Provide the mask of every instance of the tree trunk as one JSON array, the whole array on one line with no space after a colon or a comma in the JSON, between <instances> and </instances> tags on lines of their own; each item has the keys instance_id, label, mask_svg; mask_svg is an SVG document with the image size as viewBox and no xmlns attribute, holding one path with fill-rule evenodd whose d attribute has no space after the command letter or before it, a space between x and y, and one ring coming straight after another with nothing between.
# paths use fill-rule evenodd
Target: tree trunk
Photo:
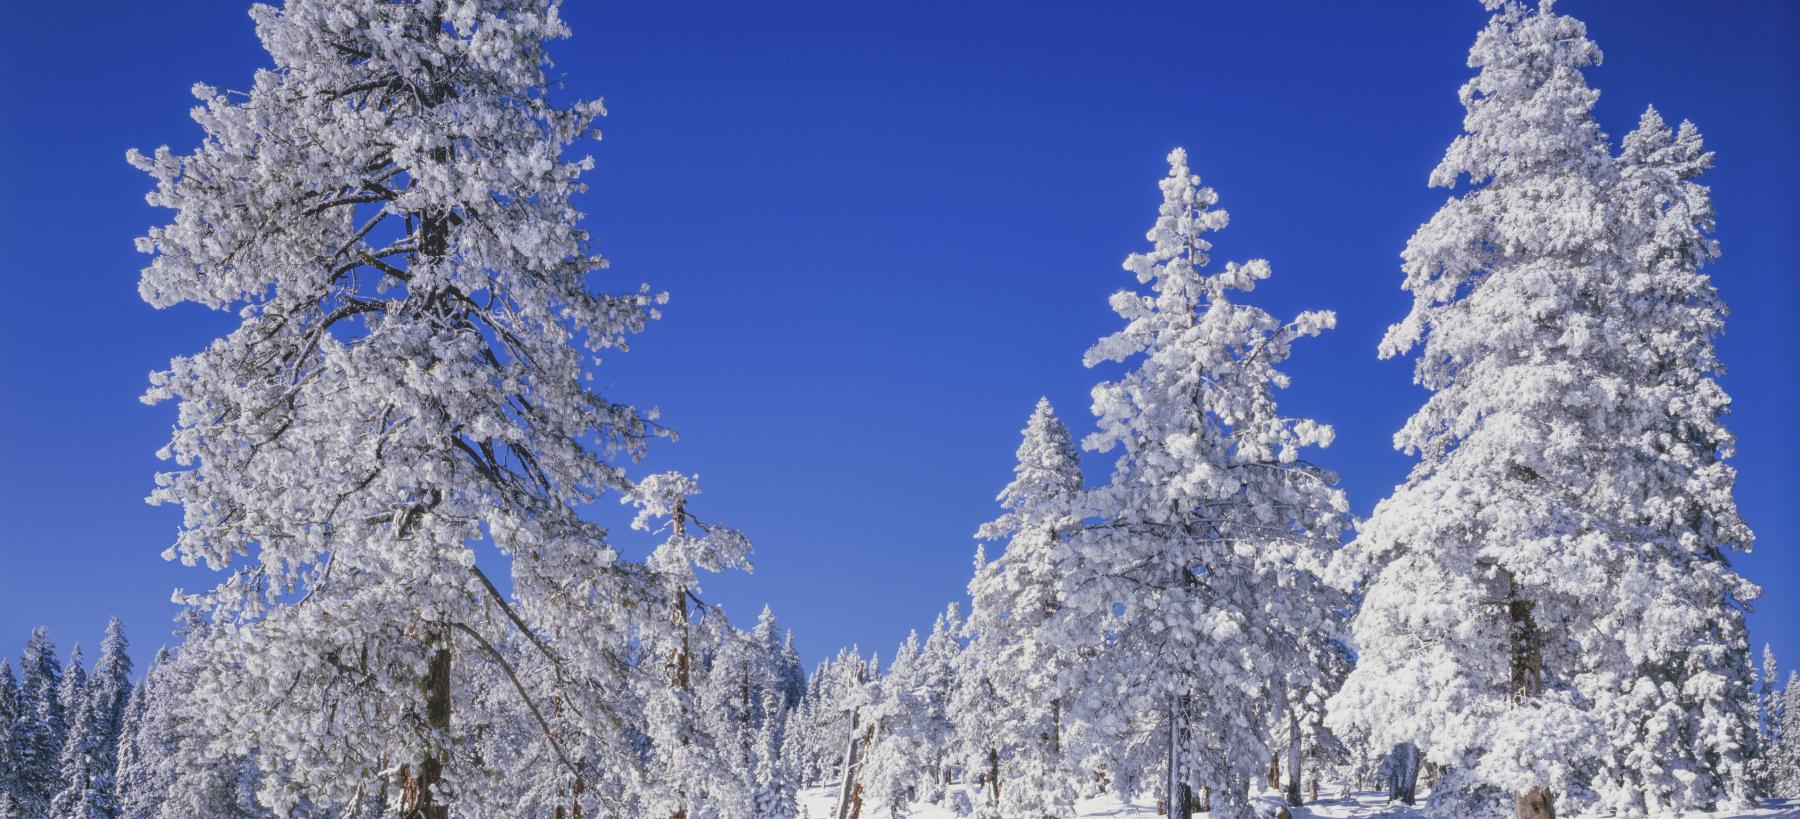
<instances>
[{"instance_id":1,"label":"tree trunk","mask_svg":"<svg viewBox=\"0 0 1800 819\"><path fill-rule=\"evenodd\" d=\"M1290 740L1288 752L1288 766L1286 798L1289 805L1296 806L1302 804L1301 793L1301 772L1300 768L1301 750L1301 740L1300 725L1297 712L1290 711Z\"/></svg>"},{"instance_id":2,"label":"tree trunk","mask_svg":"<svg viewBox=\"0 0 1800 819\"><path fill-rule=\"evenodd\" d=\"M671 658L671 687L684 694L689 691L691 682L691 651L687 604L688 590L683 586L675 589L672 611L672 624L680 633L680 645ZM677 500L673 509L672 518L676 537L685 537L685 500ZM687 713L687 701L684 695L681 699L680 727L680 743L685 746L690 742L687 734L692 722L691 715ZM678 794L679 806L670 819L687 819L685 793Z\"/></svg>"},{"instance_id":3,"label":"tree trunk","mask_svg":"<svg viewBox=\"0 0 1800 819\"><path fill-rule=\"evenodd\" d=\"M1508 572L1505 576L1507 582L1511 625L1511 680L1514 707L1538 707L1537 701L1543 690L1542 636L1534 620L1532 602L1519 598L1513 577ZM1517 819L1555 819L1554 798L1547 786L1539 785L1520 792L1516 795L1515 812Z\"/></svg>"},{"instance_id":4,"label":"tree trunk","mask_svg":"<svg viewBox=\"0 0 1800 819\"><path fill-rule=\"evenodd\" d=\"M860 787L857 781L857 771L861 763L861 739L859 727L860 710L851 712L851 728L850 737L844 752L840 781L840 793L838 805L834 813L835 819L850 819L853 815L853 802L860 809Z\"/></svg>"},{"instance_id":5,"label":"tree trunk","mask_svg":"<svg viewBox=\"0 0 1800 819\"><path fill-rule=\"evenodd\" d=\"M1407 805L1414 805L1416 798L1416 786L1419 768L1416 746L1411 743L1403 743L1394 750L1389 763L1389 802L1398 801Z\"/></svg>"},{"instance_id":6,"label":"tree trunk","mask_svg":"<svg viewBox=\"0 0 1800 819\"><path fill-rule=\"evenodd\" d=\"M1182 698L1172 694L1169 706L1169 729L1165 791L1169 804L1169 816L1184 819L1191 815L1190 793L1185 782L1183 760L1181 752L1181 733L1183 728L1182 711Z\"/></svg>"},{"instance_id":7,"label":"tree trunk","mask_svg":"<svg viewBox=\"0 0 1800 819\"><path fill-rule=\"evenodd\" d=\"M402 776L405 781L400 815L402 819L449 819L449 805L437 803L432 789L442 778L442 761L436 753L428 753L420 761L416 770L409 766L402 767ZM451 652L447 643L441 643L432 655L423 687L426 698L426 716L428 725L436 732L446 734L450 731L451 703L450 694Z\"/></svg>"},{"instance_id":8,"label":"tree trunk","mask_svg":"<svg viewBox=\"0 0 1800 819\"><path fill-rule=\"evenodd\" d=\"M999 805L1000 791L999 758L997 748L989 748L988 759L989 766L988 775L990 786L990 794L991 804L995 806Z\"/></svg>"},{"instance_id":9,"label":"tree trunk","mask_svg":"<svg viewBox=\"0 0 1800 819\"><path fill-rule=\"evenodd\" d=\"M1279 791L1281 787L1280 756L1278 753L1273 753L1270 758L1267 777L1267 784L1269 789Z\"/></svg>"}]
</instances>

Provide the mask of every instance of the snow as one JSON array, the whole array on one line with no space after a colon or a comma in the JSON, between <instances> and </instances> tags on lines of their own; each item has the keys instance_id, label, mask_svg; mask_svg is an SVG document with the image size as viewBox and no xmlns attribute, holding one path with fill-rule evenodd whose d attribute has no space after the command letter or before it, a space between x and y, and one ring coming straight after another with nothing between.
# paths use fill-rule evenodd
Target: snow
<instances>
[{"instance_id":1,"label":"snow","mask_svg":"<svg viewBox=\"0 0 1800 819\"><path fill-rule=\"evenodd\" d=\"M1366 791L1333 798L1321 798L1318 802L1291 809L1294 819L1376 819L1384 817L1417 817L1425 814L1407 806L1389 803L1382 792ZM1155 799L1137 800L1125 804L1111 795L1078 801L1076 819L1147 819L1157 816ZM1695 819L1800 819L1800 799L1771 800L1754 809L1689 815ZM837 795L836 787L822 787L802 790L799 795L801 810L800 819L818 819L832 817ZM938 806L919 806L906 819L955 819L956 815L947 808ZM1256 797L1259 815L1271 815L1282 804L1277 793L1266 791ZM885 816L879 813L869 813L870 818Z\"/></svg>"}]
</instances>

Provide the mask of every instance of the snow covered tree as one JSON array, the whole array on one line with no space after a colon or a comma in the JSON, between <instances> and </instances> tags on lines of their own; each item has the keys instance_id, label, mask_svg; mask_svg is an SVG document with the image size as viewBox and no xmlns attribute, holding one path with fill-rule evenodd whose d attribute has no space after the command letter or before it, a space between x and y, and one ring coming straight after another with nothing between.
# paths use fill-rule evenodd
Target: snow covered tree
<instances>
[{"instance_id":1,"label":"snow covered tree","mask_svg":"<svg viewBox=\"0 0 1800 819\"><path fill-rule=\"evenodd\" d=\"M1087 365L1135 360L1135 368L1092 390L1098 430L1083 443L1094 451L1121 450L1110 484L1091 491L1086 511L1094 520L1071 539L1054 628L1063 650L1087 653L1068 691L1067 719L1086 725L1087 742L1102 749L1116 790L1131 795L1160 767L1173 815L1183 815L1190 787L1211 787L1215 816L1248 816L1246 788L1273 753L1273 740L1263 729L1261 697L1272 678L1297 683L1312 674L1301 635L1312 633L1332 616L1327 603L1310 594L1336 550L1347 507L1334 475L1301 459L1302 449L1331 442L1331 427L1279 415L1273 393L1288 380L1277 368L1298 337L1315 335L1335 323L1330 312L1305 312L1289 323L1230 298L1270 275L1267 261L1256 260L1203 274L1211 245L1203 236L1228 222L1214 193L1189 172L1185 150L1171 152L1159 216L1148 236L1154 249L1130 256L1124 265L1152 292L1119 291L1110 302L1127 325L1087 351Z\"/></svg>"},{"instance_id":2,"label":"snow covered tree","mask_svg":"<svg viewBox=\"0 0 1800 819\"><path fill-rule=\"evenodd\" d=\"M127 643L122 622L116 616L109 621L100 656L74 710L67 712L69 729L60 758L62 788L52 800L51 819L109 819L118 813L115 779L117 764L117 752L124 712L131 689L130 679L131 661L126 652ZM65 682L77 675L66 672Z\"/></svg>"},{"instance_id":3,"label":"snow covered tree","mask_svg":"<svg viewBox=\"0 0 1800 819\"><path fill-rule=\"evenodd\" d=\"M1800 672L1790 672L1785 685L1775 696L1778 704L1773 710L1774 723L1771 730L1771 740L1765 750L1760 766L1764 785L1771 795L1788 798L1800 796L1800 683Z\"/></svg>"},{"instance_id":4,"label":"snow covered tree","mask_svg":"<svg viewBox=\"0 0 1800 819\"><path fill-rule=\"evenodd\" d=\"M979 561L969 588L971 603L964 698L973 698L954 709L964 743L975 742L977 754L991 752L1001 768L998 809L1003 815L1018 817L1066 816L1072 812L1078 773L1066 765L1062 745L1062 676L1076 660L1047 628L1061 604L1059 583L1066 538L1080 526L1077 509L1084 483L1076 447L1046 398L1040 399L1022 432L1013 479L998 496L1005 514L979 528L976 537L985 540L1008 539L1001 561Z\"/></svg>"},{"instance_id":5,"label":"snow covered tree","mask_svg":"<svg viewBox=\"0 0 1800 819\"><path fill-rule=\"evenodd\" d=\"M76 805L84 800L90 787L87 776L89 755L98 747L99 739L91 734L93 727L89 705L89 682L81 648L78 643L72 650L57 691L57 700L65 722L64 740L57 756L58 774L55 791L52 795L49 814L52 819L63 819L75 816Z\"/></svg>"},{"instance_id":6,"label":"snow covered tree","mask_svg":"<svg viewBox=\"0 0 1800 819\"><path fill-rule=\"evenodd\" d=\"M1762 660L1758 691L1759 738L1762 745L1766 746L1774 741L1780 721L1780 710L1783 704L1781 698L1781 689L1776 685L1779 678L1778 665L1771 646L1765 642Z\"/></svg>"},{"instance_id":7,"label":"snow covered tree","mask_svg":"<svg viewBox=\"0 0 1800 819\"><path fill-rule=\"evenodd\" d=\"M168 785L157 778L156 760L173 758L176 748L173 738L160 730L165 726L152 723L163 715L150 711L151 686L160 680L173 656L171 649L163 646L157 653L137 685L133 687L122 719L120 735L116 752L115 789L119 816L155 818Z\"/></svg>"},{"instance_id":8,"label":"snow covered tree","mask_svg":"<svg viewBox=\"0 0 1800 819\"><path fill-rule=\"evenodd\" d=\"M1713 344L1725 311L1700 267L1716 255L1705 189L1691 180L1711 162L1688 124L1672 135L1652 110L1614 157L1591 112L1597 96L1581 73L1601 57L1581 23L1543 4L1487 0L1494 14L1469 54L1477 75L1463 87L1464 127L1431 177L1434 186L1468 185L1413 236L1402 257L1413 308L1382 340L1384 358L1419 348L1414 379L1432 394L1395 437L1396 446L1420 459L1406 481L1379 505L1355 542L1371 581L1352 629L1359 662L1331 707L1336 725L1368 732L1375 746L1409 743L1448 772L1431 797L1439 814L1466 813L1510 796L1520 819L1554 816L1557 800L1577 810L1593 805L1632 814L1697 811L1744 791L1744 755L1752 735L1742 606L1759 591L1730 570L1724 554L1752 540L1732 501L1731 436L1720 421L1730 401L1717 384Z\"/></svg>"},{"instance_id":9,"label":"snow covered tree","mask_svg":"<svg viewBox=\"0 0 1800 819\"><path fill-rule=\"evenodd\" d=\"M0 657L0 819L11 819L20 815L21 808L13 795L19 788L16 755L14 743L14 727L20 715L20 688L9 659Z\"/></svg>"},{"instance_id":10,"label":"snow covered tree","mask_svg":"<svg viewBox=\"0 0 1800 819\"><path fill-rule=\"evenodd\" d=\"M936 618L931 634L922 642L914 631L898 649L865 717L873 723L873 737L867 748L862 777L867 804L903 816L907 806L915 802L937 804L946 797L945 777L953 731L950 713L962 624L959 608L954 603Z\"/></svg>"},{"instance_id":11,"label":"snow covered tree","mask_svg":"<svg viewBox=\"0 0 1800 819\"><path fill-rule=\"evenodd\" d=\"M13 723L8 749L12 774L12 799L20 817L48 816L51 800L60 788L59 756L66 736L67 724L59 694L63 684L63 669L45 628L38 627L30 634L21 658L17 715Z\"/></svg>"},{"instance_id":12,"label":"snow covered tree","mask_svg":"<svg viewBox=\"0 0 1800 819\"><path fill-rule=\"evenodd\" d=\"M921 730L927 719L929 693L924 686L921 655L922 647L916 631L911 631L894 653L886 674L876 687L877 693L864 717L873 727L871 738L867 740L859 780L862 787L862 799L867 805L894 815L904 815L906 806L913 801L920 772L928 766L930 737Z\"/></svg>"},{"instance_id":13,"label":"snow covered tree","mask_svg":"<svg viewBox=\"0 0 1800 819\"><path fill-rule=\"evenodd\" d=\"M255 802L262 777L246 752L226 753L212 744L190 709L190 696L209 669L186 651L186 645L203 643L208 627L197 612L190 610L182 614L178 635L186 638L180 650L161 649L132 692L125 710L117 746L116 791L117 816L127 819L183 819L201 816L222 819L263 819L275 815ZM294 815L305 815L306 805L298 805Z\"/></svg>"},{"instance_id":14,"label":"snow covered tree","mask_svg":"<svg viewBox=\"0 0 1800 819\"><path fill-rule=\"evenodd\" d=\"M795 779L791 767L782 757L784 726L788 708L783 694L775 690L764 691L762 703L765 714L769 715L758 728L755 740L754 769L752 773L754 812L755 819L785 819L794 815L798 809Z\"/></svg>"},{"instance_id":15,"label":"snow covered tree","mask_svg":"<svg viewBox=\"0 0 1800 819\"><path fill-rule=\"evenodd\" d=\"M185 519L168 557L232 572L216 589L185 597L220 625L182 655L208 667L193 693L198 731L223 749L254 748L262 768L286 773L265 779L260 800L283 811L307 798L338 807L385 789L403 813L442 818L451 801L475 800L486 761L471 754L469 730L487 718L453 719L459 679L496 679L546 735L630 732L633 715L615 713L605 699L620 689L618 652L649 613L628 603L662 581L622 559L578 509L605 492L631 489L618 460L635 457L660 429L652 417L593 391L589 356L619 348L657 312L648 290L606 296L589 290L590 276L603 267L571 201L590 162L562 155L603 110L599 102L552 102L545 42L568 35L555 0L464 0L413 4L383 0L294 0L251 10L271 63L242 94L196 86L204 140L194 152L128 156L157 181L148 201L176 212L138 244L154 257L140 279L140 294L158 308L191 302L237 315L232 332L154 376L145 400L178 402L178 417L152 501L183 506ZM509 636L523 638L547 673L519 673L502 649ZM491 541L511 581L497 584L475 547ZM586 759L591 775L635 763L631 758ZM558 763L579 778L575 759L558 746Z\"/></svg>"},{"instance_id":16,"label":"snow covered tree","mask_svg":"<svg viewBox=\"0 0 1800 819\"><path fill-rule=\"evenodd\" d=\"M742 774L748 763L731 764L736 738L708 732L707 716L698 709L705 658L697 654L696 646L717 645L730 630L718 608L703 605L691 608L700 589L697 572L749 567L750 542L735 530L704 526L687 509L688 498L699 491L694 478L670 471L644 478L624 500L640 508L632 523L633 529L667 531L667 539L655 549L646 563L656 579L656 600L669 614L646 622L638 637L649 657L662 659L662 673L642 677L645 728L652 751L643 815L693 819L745 815L749 797Z\"/></svg>"}]
</instances>

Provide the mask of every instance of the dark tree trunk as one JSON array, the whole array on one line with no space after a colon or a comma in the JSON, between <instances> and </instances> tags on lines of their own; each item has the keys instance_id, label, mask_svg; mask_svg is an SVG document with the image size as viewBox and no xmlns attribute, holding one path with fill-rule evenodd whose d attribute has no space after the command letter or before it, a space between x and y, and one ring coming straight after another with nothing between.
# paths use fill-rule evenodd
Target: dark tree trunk
<instances>
[{"instance_id":1,"label":"dark tree trunk","mask_svg":"<svg viewBox=\"0 0 1800 819\"><path fill-rule=\"evenodd\" d=\"M1389 763L1389 801L1398 801L1407 805L1414 805L1416 800L1416 788L1419 769L1419 764L1416 746L1410 743L1403 743L1395 749Z\"/></svg>"},{"instance_id":2,"label":"dark tree trunk","mask_svg":"<svg viewBox=\"0 0 1800 819\"><path fill-rule=\"evenodd\" d=\"M1513 578L1508 573L1506 577L1510 601L1508 607L1511 624L1511 657L1510 668L1514 707L1537 707L1543 688L1542 635L1535 622L1532 602L1519 598ZM1516 793L1515 814L1518 819L1555 819L1554 798L1548 787L1541 785Z\"/></svg>"},{"instance_id":3,"label":"dark tree trunk","mask_svg":"<svg viewBox=\"0 0 1800 819\"><path fill-rule=\"evenodd\" d=\"M415 769L405 765L401 771L404 782L400 819L449 819L449 805L438 803L432 788L442 780L443 760L435 753L427 753ZM422 685L426 698L426 714L428 726L441 735L447 735L450 729L451 710L450 687L451 665L451 652L446 642L435 650L428 665L427 676Z\"/></svg>"}]
</instances>

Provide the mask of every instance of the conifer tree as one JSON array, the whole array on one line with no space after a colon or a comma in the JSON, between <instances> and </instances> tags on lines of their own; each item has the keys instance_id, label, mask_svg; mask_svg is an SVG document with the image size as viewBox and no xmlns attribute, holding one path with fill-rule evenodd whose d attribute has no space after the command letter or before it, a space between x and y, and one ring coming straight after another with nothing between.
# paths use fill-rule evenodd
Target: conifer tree
<instances>
[{"instance_id":1,"label":"conifer tree","mask_svg":"<svg viewBox=\"0 0 1800 819\"><path fill-rule=\"evenodd\" d=\"M1301 459L1301 450L1331 442L1331 427L1279 415L1273 393L1288 381L1278 369L1295 339L1318 334L1335 323L1330 312L1304 312L1289 323L1231 298L1270 275L1267 261L1255 260L1206 274L1210 245L1203 234L1226 226L1226 214L1188 168L1186 152L1171 152L1159 216L1148 236L1154 249L1131 256L1124 265L1152 292L1119 291L1110 301L1127 326L1092 346L1084 362L1135 362L1125 374L1092 390L1099 429L1084 441L1090 451L1121 451L1110 483L1091 492L1087 512L1097 519L1072 539L1056 626L1066 650L1087 652L1068 705L1070 721L1084 723L1085 741L1105 754L1115 789L1132 796L1159 768L1172 815L1183 815L1191 789L1211 788L1214 816L1248 816L1246 788L1273 753L1273 739L1263 729L1261 693L1274 673L1297 683L1321 671L1309 668L1305 636L1331 617L1331 601L1310 594L1328 567L1348 508L1334 475Z\"/></svg>"},{"instance_id":2,"label":"conifer tree","mask_svg":"<svg viewBox=\"0 0 1800 819\"><path fill-rule=\"evenodd\" d=\"M52 801L52 819L109 819L117 814L116 787L117 751L126 702L130 695L131 660L126 653L127 643L121 621L115 617L110 619L99 657L75 711L69 714L69 730L60 759L62 788ZM65 682L73 675L65 674Z\"/></svg>"},{"instance_id":3,"label":"conifer tree","mask_svg":"<svg viewBox=\"0 0 1800 819\"><path fill-rule=\"evenodd\" d=\"M1783 687L1775 696L1779 704L1775 709L1772 739L1764 754L1762 768L1767 789L1773 795L1785 798L1800 796L1800 684L1800 672L1791 671Z\"/></svg>"},{"instance_id":4,"label":"conifer tree","mask_svg":"<svg viewBox=\"0 0 1800 819\"><path fill-rule=\"evenodd\" d=\"M174 654L167 646L160 648L137 684L133 686L123 715L116 753L115 791L119 814L123 817L156 817L168 785L157 780L156 759L172 758L176 751L172 737L160 730L163 726L155 723L165 715L151 712L150 705L154 686L159 685Z\"/></svg>"},{"instance_id":5,"label":"conifer tree","mask_svg":"<svg viewBox=\"0 0 1800 819\"><path fill-rule=\"evenodd\" d=\"M991 702L968 701L955 710L963 735L997 755L1004 783L997 808L1003 815L1022 817L1064 816L1072 813L1078 774L1064 763L1061 679L1076 659L1049 629L1060 604L1060 575L1067 537L1079 527L1078 506L1083 485L1077 449L1047 399L1040 399L1024 428L1012 480L998 496L1005 514L979 528L976 537L986 540L1008 539L1001 561L978 561L975 577L970 581L969 662L964 666L979 677L963 695L981 700L991 692Z\"/></svg>"},{"instance_id":6,"label":"conifer tree","mask_svg":"<svg viewBox=\"0 0 1800 819\"><path fill-rule=\"evenodd\" d=\"M89 681L81 647L78 643L73 649L65 666L57 694L57 699L65 721L64 739L57 757L58 775L48 814L53 819L74 818L77 805L85 800L92 785L88 778L88 757L98 745L97 738L92 735L93 724L89 696Z\"/></svg>"},{"instance_id":7,"label":"conifer tree","mask_svg":"<svg viewBox=\"0 0 1800 819\"><path fill-rule=\"evenodd\" d=\"M34 628L24 648L20 667L18 716L13 725L10 753L15 789L11 794L21 816L38 817L49 815L51 799L60 788L59 756L66 736L67 724L59 693L62 687L63 669L45 627Z\"/></svg>"},{"instance_id":8,"label":"conifer tree","mask_svg":"<svg viewBox=\"0 0 1800 819\"><path fill-rule=\"evenodd\" d=\"M15 733L15 727L21 715L21 694L18 682L8 658L0 657L0 819L10 819L19 815L21 808L14 795L20 789Z\"/></svg>"},{"instance_id":9,"label":"conifer tree","mask_svg":"<svg viewBox=\"0 0 1800 819\"><path fill-rule=\"evenodd\" d=\"M589 290L589 276L603 267L571 201L591 161L563 155L603 111L600 103L552 101L545 43L568 35L555 0L472 0L450 4L352 0L292 0L251 10L271 64L240 94L196 85L204 141L194 152L128 156L157 182L148 200L175 213L138 243L153 258L140 279L140 294L158 308L191 301L238 317L229 334L153 376L146 401L176 401L179 414L153 501L183 506L185 519L168 557L232 573L214 589L185 597L221 626L183 648L184 661L206 664L193 695L195 729L222 753L253 747L263 769L286 772L258 797L284 813L309 798L336 809L383 791L401 812L439 819L454 800L472 811L491 760L473 755L471 730L496 718L536 723L571 776L606 776L638 763L632 756L580 759L554 737L579 735L612 750L641 725L614 698L636 668L618 656L646 623L668 617L637 602L669 589L653 572L624 561L579 509L604 493L633 490L618 461L636 457L661 429L650 415L600 395L587 379L593 354L620 348L657 313L647 289L612 296ZM453 703L477 701L457 680L499 680L511 715L455 714ZM531 648L536 674L505 658L511 638ZM500 563L476 559L484 541L504 553Z\"/></svg>"},{"instance_id":10,"label":"conifer tree","mask_svg":"<svg viewBox=\"0 0 1800 819\"><path fill-rule=\"evenodd\" d=\"M1420 462L1361 529L1355 546L1371 577L1352 629L1359 662L1331 707L1335 725L1368 732L1375 746L1409 743L1448 772L1432 794L1432 808L1443 814L1485 812L1508 800L1522 819L1597 806L1632 814L1696 811L1744 794L1751 727L1744 606L1759 590L1732 572L1724 556L1752 540L1731 499L1733 438L1720 423L1730 401L1717 384L1713 342L1724 310L1700 267L1717 255L1706 191L1691 180L1711 162L1691 125L1672 132L1650 111L1615 157L1591 112L1597 97L1582 74L1601 57L1579 21L1556 13L1553 4L1486 0L1494 14L1469 54L1477 75L1463 87L1464 128L1430 178L1435 187L1465 186L1407 243L1403 267L1414 308L1381 342L1384 358L1419 349L1414 380L1432 393L1394 440Z\"/></svg>"}]
</instances>

